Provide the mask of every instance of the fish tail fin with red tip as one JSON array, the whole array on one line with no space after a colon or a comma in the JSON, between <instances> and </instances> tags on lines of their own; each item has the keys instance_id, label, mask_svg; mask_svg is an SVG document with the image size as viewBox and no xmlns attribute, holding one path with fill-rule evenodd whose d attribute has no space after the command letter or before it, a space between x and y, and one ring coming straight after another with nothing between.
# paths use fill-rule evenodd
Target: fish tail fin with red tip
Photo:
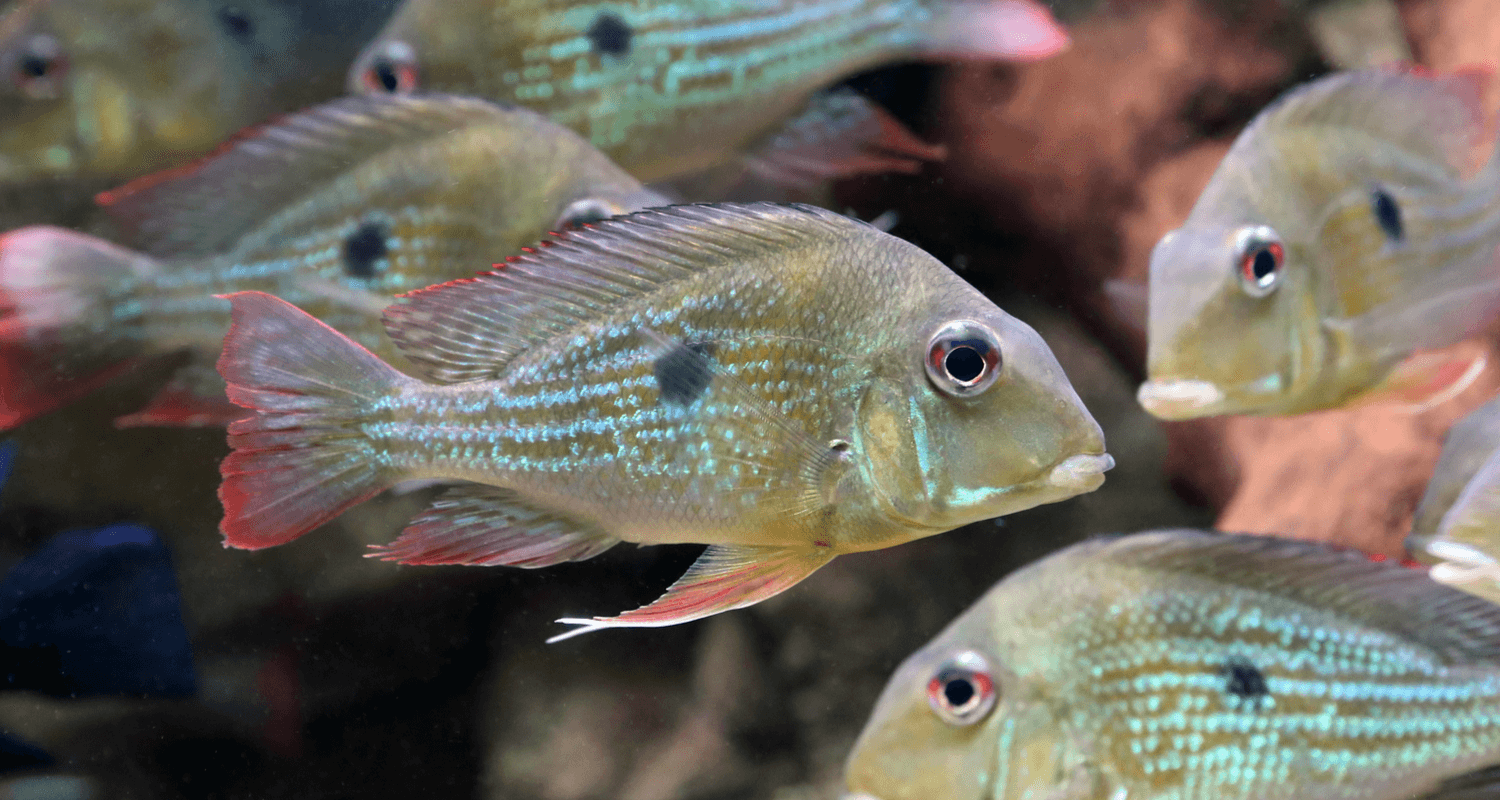
<instances>
[{"instance_id":1,"label":"fish tail fin with red tip","mask_svg":"<svg viewBox=\"0 0 1500 800\"><path fill-rule=\"evenodd\" d=\"M229 400L254 412L228 426L231 452L221 464L222 482L219 495L226 512L221 528L227 546L254 550L292 541L405 478L380 466L375 444L357 424L375 402L398 391L411 380L350 339L285 301L257 291L229 294L233 318L217 368L226 381Z\"/></svg>"}]
</instances>

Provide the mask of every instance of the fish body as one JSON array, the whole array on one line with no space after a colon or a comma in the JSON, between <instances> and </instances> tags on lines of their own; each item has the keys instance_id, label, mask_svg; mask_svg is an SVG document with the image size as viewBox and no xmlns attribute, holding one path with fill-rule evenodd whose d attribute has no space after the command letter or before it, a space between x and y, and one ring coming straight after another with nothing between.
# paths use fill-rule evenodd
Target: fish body
<instances>
[{"instance_id":1,"label":"fish body","mask_svg":"<svg viewBox=\"0 0 1500 800\"><path fill-rule=\"evenodd\" d=\"M1307 541L1173 530L1087 541L1009 575L896 671L847 762L849 791L882 800L1085 800L1319 800L1494 796L1495 772L1483 778L1487 792L1442 795L1500 762L1500 607L1432 581L1424 571Z\"/></svg>"},{"instance_id":2,"label":"fish body","mask_svg":"<svg viewBox=\"0 0 1500 800\"><path fill-rule=\"evenodd\" d=\"M886 62L943 52L1002 58L1039 58L1060 49L1068 39L1043 8L1027 0L938 5L931 0L689 0L679 3L552 0L408 0L350 69L349 89L358 92L445 91L475 95L530 107L579 132L638 178L651 182L721 166L756 147L808 104L814 93L853 73ZM849 114L817 109L814 118L843 127ZM803 143L789 143L786 149L804 154ZM807 139L806 125L794 138Z\"/></svg>"},{"instance_id":3,"label":"fish body","mask_svg":"<svg viewBox=\"0 0 1500 800\"><path fill-rule=\"evenodd\" d=\"M917 247L839 215L805 206L727 205L656 209L600 222L487 274L410 294L386 312L387 332L423 377L406 377L281 301L257 293L233 295L235 319L219 364L233 400L258 412L230 427L233 452L222 464L226 543L252 549L288 542L381 490L404 480L466 481L413 523L384 555L404 562L544 566L594 555L620 541L714 545L657 603L611 620L580 620L584 627L667 625L758 602L791 586L838 554L881 548L1097 488L1110 465L1101 434L1043 341Z\"/></svg>"},{"instance_id":4,"label":"fish body","mask_svg":"<svg viewBox=\"0 0 1500 800\"><path fill-rule=\"evenodd\" d=\"M0 237L0 417L9 426L49 409L131 359L188 351L192 360L137 423L216 424L240 412L223 400L223 386L213 368L228 321L228 304L213 295L244 290L273 292L313 313L376 352L396 356L383 332L379 311L397 294L478 271L565 226L664 202L569 131L526 111L464 98L432 96L421 98L351 98L332 102L247 134L217 155L184 170L146 178L100 197L109 211L130 230L145 252L136 252L73 232L47 227L23 228Z\"/></svg>"},{"instance_id":5,"label":"fish body","mask_svg":"<svg viewBox=\"0 0 1500 800\"><path fill-rule=\"evenodd\" d=\"M1448 348L1473 334L1500 310L1496 251L1500 238L1500 159L1491 158L1477 173L1468 167L1483 124L1478 110L1479 76L1467 73L1442 77L1382 69L1334 74L1294 90L1267 109L1240 135L1181 228L1166 235L1152 252L1148 309L1148 378L1138 398L1157 417L1176 419L1225 414L1291 414L1336 407L1383 395L1425 400L1464 386L1483 364Z\"/></svg>"},{"instance_id":6,"label":"fish body","mask_svg":"<svg viewBox=\"0 0 1500 800\"><path fill-rule=\"evenodd\" d=\"M309 0L300 4L274 0L14 0L0 15L0 184L20 184L47 179L128 179L203 154L243 127L338 95L346 67L394 8L396 0Z\"/></svg>"}]
</instances>

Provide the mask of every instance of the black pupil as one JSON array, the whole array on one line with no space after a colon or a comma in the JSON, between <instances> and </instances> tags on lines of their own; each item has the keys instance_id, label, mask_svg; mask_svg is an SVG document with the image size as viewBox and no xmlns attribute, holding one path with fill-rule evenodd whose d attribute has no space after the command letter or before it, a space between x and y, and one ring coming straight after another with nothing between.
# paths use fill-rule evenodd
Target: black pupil
<instances>
[{"instance_id":1,"label":"black pupil","mask_svg":"<svg viewBox=\"0 0 1500 800\"><path fill-rule=\"evenodd\" d=\"M963 707L973 699L976 693L975 687L968 678L956 678L948 680L944 685L943 690L944 699L953 707L958 708Z\"/></svg>"},{"instance_id":2,"label":"black pupil","mask_svg":"<svg viewBox=\"0 0 1500 800\"><path fill-rule=\"evenodd\" d=\"M1258 281L1262 281L1274 273L1278 266L1276 257L1268 246L1262 246L1254 255L1251 266L1254 278Z\"/></svg>"},{"instance_id":3,"label":"black pupil","mask_svg":"<svg viewBox=\"0 0 1500 800\"><path fill-rule=\"evenodd\" d=\"M1383 190L1375 190L1372 200L1373 211L1379 225L1385 234L1393 240L1400 241L1404 235L1404 228L1400 210L1394 199Z\"/></svg>"},{"instance_id":4,"label":"black pupil","mask_svg":"<svg viewBox=\"0 0 1500 800\"><path fill-rule=\"evenodd\" d=\"M51 59L36 55L26 55L20 60L19 68L22 75L29 78L41 78L46 76L51 68Z\"/></svg>"},{"instance_id":5,"label":"black pupil","mask_svg":"<svg viewBox=\"0 0 1500 800\"><path fill-rule=\"evenodd\" d=\"M944 369L951 378L957 382L967 384L976 381L983 375L985 368L985 360L976 347L972 345L962 344L957 344L944 356Z\"/></svg>"},{"instance_id":6,"label":"black pupil","mask_svg":"<svg viewBox=\"0 0 1500 800\"><path fill-rule=\"evenodd\" d=\"M388 59L383 58L376 61L372 67L373 75L377 84L386 91L394 93L400 88L399 76L396 66Z\"/></svg>"}]
</instances>

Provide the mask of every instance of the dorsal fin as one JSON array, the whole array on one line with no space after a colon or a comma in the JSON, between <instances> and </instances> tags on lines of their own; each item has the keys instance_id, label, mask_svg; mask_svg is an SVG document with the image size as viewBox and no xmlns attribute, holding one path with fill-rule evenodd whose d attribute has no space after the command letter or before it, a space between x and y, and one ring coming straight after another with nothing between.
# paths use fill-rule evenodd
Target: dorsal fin
<instances>
[{"instance_id":1,"label":"dorsal fin","mask_svg":"<svg viewBox=\"0 0 1500 800\"><path fill-rule=\"evenodd\" d=\"M1480 101L1488 74L1474 69L1439 76L1416 68L1384 67L1333 74L1290 90L1260 114L1236 144L1261 140L1255 133L1314 127L1341 129L1363 133L1450 168L1455 176L1472 169L1476 144L1484 138L1486 124Z\"/></svg>"},{"instance_id":2,"label":"dorsal fin","mask_svg":"<svg viewBox=\"0 0 1500 800\"><path fill-rule=\"evenodd\" d=\"M1333 547L1328 544L1266 536L1209 533L1193 530L1167 530L1097 541L1082 546L1096 548L1091 556L1119 564L1200 576L1212 582L1263 592L1337 614L1371 628L1381 630L1430 649L1451 664L1500 660L1500 606L1430 579L1427 570L1387 560L1378 560L1357 550Z\"/></svg>"},{"instance_id":3,"label":"dorsal fin","mask_svg":"<svg viewBox=\"0 0 1500 800\"><path fill-rule=\"evenodd\" d=\"M510 258L499 270L402 295L385 313L387 333L404 354L434 380L449 383L494 379L515 355L563 331L600 317L602 311L618 302L710 270L735 267L775 252L782 258L792 257L792 248L862 234L883 236L865 224L813 206L756 203L673 206L607 219Z\"/></svg>"},{"instance_id":4,"label":"dorsal fin","mask_svg":"<svg viewBox=\"0 0 1500 800\"><path fill-rule=\"evenodd\" d=\"M477 123L496 122L528 112L475 99L440 95L413 96L373 95L338 99L241 132L212 154L188 165L149 175L97 196L97 201L117 221L121 223L136 246L157 257L203 255L220 252L271 215L345 171L378 154Z\"/></svg>"}]
</instances>

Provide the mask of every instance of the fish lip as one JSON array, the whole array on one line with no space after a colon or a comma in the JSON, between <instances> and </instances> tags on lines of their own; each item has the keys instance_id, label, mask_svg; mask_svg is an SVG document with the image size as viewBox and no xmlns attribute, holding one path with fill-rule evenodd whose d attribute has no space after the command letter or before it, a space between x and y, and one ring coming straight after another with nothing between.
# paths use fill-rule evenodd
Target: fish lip
<instances>
[{"instance_id":1,"label":"fish lip","mask_svg":"<svg viewBox=\"0 0 1500 800\"><path fill-rule=\"evenodd\" d=\"M1046 475L1046 482L1057 488L1081 492L1095 490L1104 480L1103 474L1115 466L1115 459L1107 453L1089 454L1085 453L1068 457L1054 466Z\"/></svg>"},{"instance_id":2,"label":"fish lip","mask_svg":"<svg viewBox=\"0 0 1500 800\"><path fill-rule=\"evenodd\" d=\"M881 800L877 797L863 792L847 792L839 796L838 800Z\"/></svg>"},{"instance_id":3,"label":"fish lip","mask_svg":"<svg viewBox=\"0 0 1500 800\"><path fill-rule=\"evenodd\" d=\"M1139 404L1155 417L1168 420L1183 420L1207 415L1226 400L1224 392L1215 384L1199 380L1148 380L1139 387L1137 397Z\"/></svg>"}]
</instances>

